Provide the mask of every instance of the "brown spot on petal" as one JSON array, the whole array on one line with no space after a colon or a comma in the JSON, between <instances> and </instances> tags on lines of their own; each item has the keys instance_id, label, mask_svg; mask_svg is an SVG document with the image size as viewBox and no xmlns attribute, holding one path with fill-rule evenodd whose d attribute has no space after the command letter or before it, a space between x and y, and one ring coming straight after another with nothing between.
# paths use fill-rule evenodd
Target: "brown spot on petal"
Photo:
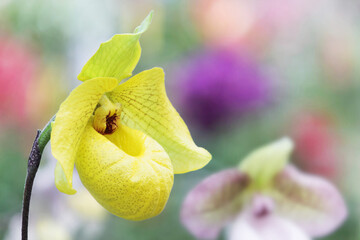
<instances>
[{"instance_id":1,"label":"brown spot on petal","mask_svg":"<svg viewBox=\"0 0 360 240\"><path fill-rule=\"evenodd\" d=\"M106 117L106 128L103 134L105 135L106 134L112 134L117 129L118 125L119 116L116 113L111 116L110 117L110 112Z\"/></svg>"}]
</instances>

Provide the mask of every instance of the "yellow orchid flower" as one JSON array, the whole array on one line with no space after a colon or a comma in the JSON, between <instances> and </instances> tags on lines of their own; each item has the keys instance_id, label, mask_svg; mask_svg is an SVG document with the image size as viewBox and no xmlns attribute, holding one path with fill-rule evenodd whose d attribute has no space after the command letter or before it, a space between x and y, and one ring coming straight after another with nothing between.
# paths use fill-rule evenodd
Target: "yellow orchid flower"
<instances>
[{"instance_id":1,"label":"yellow orchid flower","mask_svg":"<svg viewBox=\"0 0 360 240\"><path fill-rule=\"evenodd\" d=\"M204 149L196 146L193 141L186 125L172 105L167 97L164 85L164 71L160 68L153 68L140 73L120 84L121 80L130 77L140 57L141 51L139 40L142 33L146 31L152 19L152 11L136 29L134 33L117 35L101 45L99 49L85 65L77 78L84 82L72 91L68 97L61 105L52 128L51 139L52 153L58 161L55 171L55 182L58 189L62 192L73 195L76 191L72 187L73 168L75 164L82 182L96 200L110 212L120 217L132 220L143 220L159 214L163 209L169 196L173 183L173 175L177 173L183 173L200 169L210 161L211 155Z\"/></svg>"}]
</instances>

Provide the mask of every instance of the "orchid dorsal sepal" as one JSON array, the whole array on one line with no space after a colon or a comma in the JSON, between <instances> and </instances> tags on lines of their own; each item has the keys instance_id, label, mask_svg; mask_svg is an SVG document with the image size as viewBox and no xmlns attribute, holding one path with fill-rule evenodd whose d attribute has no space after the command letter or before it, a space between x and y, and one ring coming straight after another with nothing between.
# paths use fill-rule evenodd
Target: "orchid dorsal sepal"
<instances>
[{"instance_id":1,"label":"orchid dorsal sepal","mask_svg":"<svg viewBox=\"0 0 360 240\"><path fill-rule=\"evenodd\" d=\"M100 47L85 65L78 76L78 80L84 81L98 77L113 77L121 80L130 77L140 58L141 52L139 41L141 34L145 32L151 23L153 14L152 10L139 26L135 28L134 33L120 34L115 35L109 40L101 44Z\"/></svg>"},{"instance_id":2,"label":"orchid dorsal sepal","mask_svg":"<svg viewBox=\"0 0 360 240\"><path fill-rule=\"evenodd\" d=\"M147 30L151 23L154 11L152 10L151 10L147 17L143 20L141 24L135 28L134 33L135 34L137 34L140 38L140 34L144 33Z\"/></svg>"},{"instance_id":3,"label":"orchid dorsal sepal","mask_svg":"<svg viewBox=\"0 0 360 240\"><path fill-rule=\"evenodd\" d=\"M259 148L248 155L239 165L239 170L249 175L254 181L254 186L258 189L262 189L267 187L272 181L275 176L283 170L287 163L290 155L293 149L294 145L290 138L285 137L274 142Z\"/></svg>"}]
</instances>

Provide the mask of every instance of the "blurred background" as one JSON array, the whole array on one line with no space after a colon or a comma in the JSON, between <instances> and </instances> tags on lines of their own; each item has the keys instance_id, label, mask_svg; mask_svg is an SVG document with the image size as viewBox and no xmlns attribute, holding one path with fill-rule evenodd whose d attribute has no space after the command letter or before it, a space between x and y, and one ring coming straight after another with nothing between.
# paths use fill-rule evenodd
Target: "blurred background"
<instances>
[{"instance_id":1,"label":"blurred background","mask_svg":"<svg viewBox=\"0 0 360 240\"><path fill-rule=\"evenodd\" d=\"M60 104L74 87L81 83L76 78L82 67L102 43L117 33L132 32L152 8L155 12L152 25L141 38L142 56L134 73L156 66L162 66L166 73L166 83L168 96L187 124L196 143L208 149L214 158L203 170L175 176L175 183L168 203L162 214L152 219L140 222L131 222L116 217L103 210L83 188L75 175L75 189L80 189L76 195L70 196L58 192L54 184L53 170L56 162L47 146L34 186L30 216L30 239L194 239L179 222L179 210L186 193L202 179L214 172L237 165L246 154L258 147L284 136L290 136L295 142L296 148L291 161L304 171L325 177L338 187L346 200L350 215L345 224L330 236L323 238L329 240L349 240L360 239L360 190L359 186L360 154L360 2L353 0L274 0L270 1L262 0L125 0L79 1L63 0L0 0L0 239L19 239L21 202L28 156L37 129L41 129L56 112Z\"/></svg>"}]
</instances>

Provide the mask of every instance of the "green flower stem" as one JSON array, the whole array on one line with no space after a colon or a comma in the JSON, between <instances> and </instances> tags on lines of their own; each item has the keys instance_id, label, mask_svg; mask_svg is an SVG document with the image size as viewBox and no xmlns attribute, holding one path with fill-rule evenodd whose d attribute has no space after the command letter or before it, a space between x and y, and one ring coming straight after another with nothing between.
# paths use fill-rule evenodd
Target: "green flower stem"
<instances>
[{"instance_id":1,"label":"green flower stem","mask_svg":"<svg viewBox=\"0 0 360 240\"><path fill-rule=\"evenodd\" d=\"M29 209L32 190L34 179L36 175L41 159L42 153L47 143L49 142L52 128L51 123L55 120L55 115L47 124L42 131L38 130L29 156L28 162L28 166L26 180L24 190L23 200L22 217L22 240L28 240L28 229Z\"/></svg>"},{"instance_id":2,"label":"green flower stem","mask_svg":"<svg viewBox=\"0 0 360 240\"><path fill-rule=\"evenodd\" d=\"M49 142L52 129L52 123L55 119L55 114L46 125L42 131L38 141L39 148L41 152L42 153L47 143Z\"/></svg>"}]
</instances>

